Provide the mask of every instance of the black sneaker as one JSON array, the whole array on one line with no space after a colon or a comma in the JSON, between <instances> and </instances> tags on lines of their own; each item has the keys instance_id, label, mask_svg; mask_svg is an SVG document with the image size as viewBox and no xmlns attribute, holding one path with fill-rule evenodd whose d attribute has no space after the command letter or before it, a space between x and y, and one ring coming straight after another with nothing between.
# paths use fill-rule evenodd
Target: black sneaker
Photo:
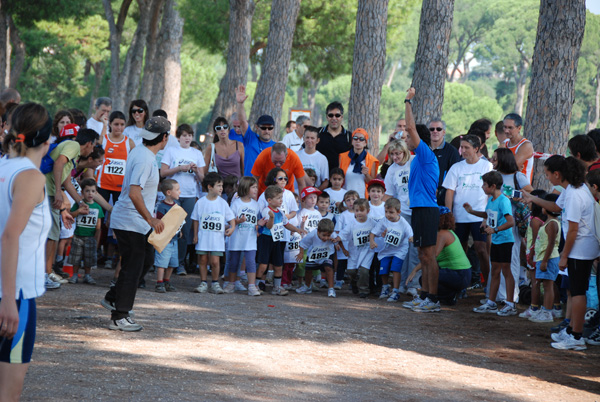
<instances>
[{"instance_id":1,"label":"black sneaker","mask_svg":"<svg viewBox=\"0 0 600 402\"><path fill-rule=\"evenodd\" d=\"M551 328L551 333L557 333L561 331L568 326L569 326L570 320L565 319L560 323L558 325Z\"/></svg>"},{"instance_id":2,"label":"black sneaker","mask_svg":"<svg viewBox=\"0 0 600 402\"><path fill-rule=\"evenodd\" d=\"M103 298L100 304L101 304L101 306L108 310L112 312L113 311L116 309L114 305L114 302L108 301L107 299ZM130 310L128 314L132 317L135 316L135 312L132 310Z\"/></svg>"},{"instance_id":3,"label":"black sneaker","mask_svg":"<svg viewBox=\"0 0 600 402\"><path fill-rule=\"evenodd\" d=\"M368 297L370 295L367 293L360 293L359 296L360 298L364 298L363 299Z\"/></svg>"},{"instance_id":4,"label":"black sneaker","mask_svg":"<svg viewBox=\"0 0 600 402\"><path fill-rule=\"evenodd\" d=\"M258 286L259 290L263 291L263 293L266 289L266 286L264 282L259 282Z\"/></svg>"},{"instance_id":5,"label":"black sneaker","mask_svg":"<svg viewBox=\"0 0 600 402\"><path fill-rule=\"evenodd\" d=\"M351 281L351 287L352 293L356 295L357 294L359 293L359 288L358 290L357 282L355 281Z\"/></svg>"}]
</instances>

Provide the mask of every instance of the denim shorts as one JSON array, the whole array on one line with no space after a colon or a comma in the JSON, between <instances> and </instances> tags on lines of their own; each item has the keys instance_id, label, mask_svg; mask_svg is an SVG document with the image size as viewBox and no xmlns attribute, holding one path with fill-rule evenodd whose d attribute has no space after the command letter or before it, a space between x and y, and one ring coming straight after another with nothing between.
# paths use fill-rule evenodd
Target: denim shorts
<instances>
[{"instance_id":1,"label":"denim shorts","mask_svg":"<svg viewBox=\"0 0 600 402\"><path fill-rule=\"evenodd\" d=\"M536 272L535 277L539 280L550 280L555 281L558 275L559 271L559 265L558 265L560 258L556 257L548 260L547 266L547 270L544 272L540 270L541 261L536 262Z\"/></svg>"},{"instance_id":2,"label":"denim shorts","mask_svg":"<svg viewBox=\"0 0 600 402\"><path fill-rule=\"evenodd\" d=\"M161 253L155 252L155 258L154 265L159 268L179 267L178 250L178 242L176 237L169 243Z\"/></svg>"}]
</instances>

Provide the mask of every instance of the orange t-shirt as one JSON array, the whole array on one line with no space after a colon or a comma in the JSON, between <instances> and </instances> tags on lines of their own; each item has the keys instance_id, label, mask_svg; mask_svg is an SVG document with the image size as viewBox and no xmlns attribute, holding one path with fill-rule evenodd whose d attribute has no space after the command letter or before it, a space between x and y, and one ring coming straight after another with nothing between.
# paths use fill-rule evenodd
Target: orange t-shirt
<instances>
[{"instance_id":1,"label":"orange t-shirt","mask_svg":"<svg viewBox=\"0 0 600 402\"><path fill-rule=\"evenodd\" d=\"M103 137L102 146L105 151L105 160L98 174L98 187L106 190L115 191L121 191L125 172L127 158L130 151L130 145L128 136L123 136L123 139L117 143L111 141L108 134Z\"/></svg>"},{"instance_id":2,"label":"orange t-shirt","mask_svg":"<svg viewBox=\"0 0 600 402\"><path fill-rule=\"evenodd\" d=\"M272 148L268 148L261 152L254 163L251 174L259 178L259 195L263 193L266 189L265 180L269 171L276 167L275 166L272 161ZM286 173L289 179L286 188L294 193L294 182L295 178L300 178L305 176L305 172L300 159L294 151L289 148L285 163L281 167Z\"/></svg>"}]
</instances>

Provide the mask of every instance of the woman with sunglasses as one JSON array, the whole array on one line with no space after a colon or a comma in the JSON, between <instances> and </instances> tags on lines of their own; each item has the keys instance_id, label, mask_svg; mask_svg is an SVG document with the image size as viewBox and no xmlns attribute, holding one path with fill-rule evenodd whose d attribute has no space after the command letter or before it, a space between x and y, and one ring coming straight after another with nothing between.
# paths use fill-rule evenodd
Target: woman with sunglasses
<instances>
[{"instance_id":1,"label":"woman with sunglasses","mask_svg":"<svg viewBox=\"0 0 600 402\"><path fill-rule=\"evenodd\" d=\"M129 117L123 134L133 140L135 145L139 145L142 143L142 139L139 135L149 117L149 112L147 103L142 99L132 100L129 107Z\"/></svg>"},{"instance_id":2,"label":"woman with sunglasses","mask_svg":"<svg viewBox=\"0 0 600 402\"><path fill-rule=\"evenodd\" d=\"M216 169L223 178L230 176L234 176L239 178L244 175L244 146L241 142L233 140L229 138L229 131L230 127L227 121L224 117L217 117L213 123L214 137L213 144L205 149L204 154L205 165L204 170L205 174Z\"/></svg>"},{"instance_id":3,"label":"woman with sunglasses","mask_svg":"<svg viewBox=\"0 0 600 402\"><path fill-rule=\"evenodd\" d=\"M339 155L339 166L345 173L345 181L344 188L347 190L354 190L368 199L368 195L366 191L366 183L375 178L377 174L379 163L376 157L370 154L367 150L367 141L369 137L368 133L363 128L358 128L353 132L352 139L352 148L349 152L343 153Z\"/></svg>"}]
</instances>

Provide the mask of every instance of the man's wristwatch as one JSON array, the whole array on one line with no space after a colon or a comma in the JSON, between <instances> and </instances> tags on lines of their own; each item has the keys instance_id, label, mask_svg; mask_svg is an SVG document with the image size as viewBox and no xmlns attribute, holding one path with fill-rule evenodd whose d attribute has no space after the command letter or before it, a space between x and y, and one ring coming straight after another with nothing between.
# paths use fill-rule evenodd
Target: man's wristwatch
<instances>
[{"instance_id":1,"label":"man's wristwatch","mask_svg":"<svg viewBox=\"0 0 600 402\"><path fill-rule=\"evenodd\" d=\"M408 103L412 105L412 99L406 99L405 98L404 103Z\"/></svg>"},{"instance_id":2,"label":"man's wristwatch","mask_svg":"<svg viewBox=\"0 0 600 402\"><path fill-rule=\"evenodd\" d=\"M494 233L497 234L498 232L498 228L494 228Z\"/></svg>"}]
</instances>

